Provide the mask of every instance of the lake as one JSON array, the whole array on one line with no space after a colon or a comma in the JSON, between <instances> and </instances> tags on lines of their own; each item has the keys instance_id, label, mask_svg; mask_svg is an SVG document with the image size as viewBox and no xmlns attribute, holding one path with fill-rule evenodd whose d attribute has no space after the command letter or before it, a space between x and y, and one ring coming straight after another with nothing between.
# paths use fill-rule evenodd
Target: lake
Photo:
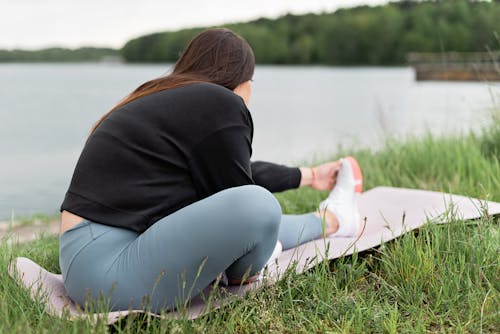
<instances>
[{"instance_id":1,"label":"lake","mask_svg":"<svg viewBox=\"0 0 500 334\"><path fill-rule=\"evenodd\" d=\"M338 147L367 148L377 149L388 136L420 135L428 131L439 136L479 129L488 122L499 84L460 82L415 82L412 68L347 68L325 67L257 66L254 78L252 100L250 106L255 126L253 158L291 164L333 157ZM72 64L0 64L0 220L42 212L51 214L57 212L69 183L76 162L92 124L124 96L143 82L168 72L170 65Z\"/></svg>"}]
</instances>

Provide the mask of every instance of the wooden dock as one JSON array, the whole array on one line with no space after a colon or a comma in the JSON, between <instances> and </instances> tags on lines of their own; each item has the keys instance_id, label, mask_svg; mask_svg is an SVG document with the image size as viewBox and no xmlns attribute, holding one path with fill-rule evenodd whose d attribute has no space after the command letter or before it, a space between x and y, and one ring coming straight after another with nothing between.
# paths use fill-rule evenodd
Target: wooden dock
<instances>
[{"instance_id":1,"label":"wooden dock","mask_svg":"<svg viewBox=\"0 0 500 334\"><path fill-rule=\"evenodd\" d=\"M407 56L408 63L415 69L416 79L418 81L428 80L447 81L500 81L500 51L493 51L491 52L454 52L432 53L409 53Z\"/></svg>"}]
</instances>

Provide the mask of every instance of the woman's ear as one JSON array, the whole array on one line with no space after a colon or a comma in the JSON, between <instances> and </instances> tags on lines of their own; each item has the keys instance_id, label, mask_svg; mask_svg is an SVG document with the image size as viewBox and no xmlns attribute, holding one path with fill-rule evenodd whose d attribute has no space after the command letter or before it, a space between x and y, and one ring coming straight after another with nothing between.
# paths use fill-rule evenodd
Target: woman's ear
<instances>
[{"instance_id":1,"label":"woman's ear","mask_svg":"<svg viewBox=\"0 0 500 334\"><path fill-rule=\"evenodd\" d=\"M236 94L242 98L247 106L249 105L250 98L252 93L251 81L249 80L238 85L233 91Z\"/></svg>"}]
</instances>

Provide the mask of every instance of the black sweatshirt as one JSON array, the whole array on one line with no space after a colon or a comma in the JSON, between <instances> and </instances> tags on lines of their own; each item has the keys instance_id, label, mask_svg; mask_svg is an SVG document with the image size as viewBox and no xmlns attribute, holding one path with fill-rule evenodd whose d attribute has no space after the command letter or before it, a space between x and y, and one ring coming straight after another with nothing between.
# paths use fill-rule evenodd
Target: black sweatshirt
<instances>
[{"instance_id":1,"label":"black sweatshirt","mask_svg":"<svg viewBox=\"0 0 500 334\"><path fill-rule=\"evenodd\" d=\"M253 125L250 113L240 97L224 87L208 83L199 83L154 93L130 102L109 115L90 137L83 150L76 166L72 179L61 208L95 222L142 232L160 219L190 204L227 188L251 184L261 185L273 193L298 187L301 179L300 169L264 162L251 162Z\"/></svg>"}]
</instances>

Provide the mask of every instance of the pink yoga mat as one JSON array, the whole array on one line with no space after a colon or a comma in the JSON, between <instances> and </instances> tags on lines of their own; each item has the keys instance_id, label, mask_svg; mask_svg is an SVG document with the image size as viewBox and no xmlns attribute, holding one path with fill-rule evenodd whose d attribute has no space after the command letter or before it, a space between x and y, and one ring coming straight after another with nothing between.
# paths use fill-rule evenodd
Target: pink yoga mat
<instances>
[{"instance_id":1,"label":"pink yoga mat","mask_svg":"<svg viewBox=\"0 0 500 334\"><path fill-rule=\"evenodd\" d=\"M312 267L324 259L332 259L369 249L400 236L427 223L445 223L450 216L465 220L480 218L484 214L495 215L500 214L500 203L484 201L467 197L427 191L398 188L378 187L361 194L359 198L360 211L365 223L364 231L359 238L328 238L315 240L285 251L273 262L268 267L264 281L243 286L209 287L187 304L185 309L171 312L166 315L173 318L183 317L192 319L204 314L231 300L245 295L249 290L258 288L263 284L271 284L279 280L290 266L294 266L295 270L300 273ZM67 311L71 318L89 318L94 319L103 318L110 324L131 313L143 313L139 310L128 310L98 314L85 313L69 299L64 289L61 276L47 271L29 259L20 257L12 260L8 273L29 290L33 300L45 299L45 305L47 312L55 316L60 316ZM216 289L217 298L206 301L213 289Z\"/></svg>"}]
</instances>

